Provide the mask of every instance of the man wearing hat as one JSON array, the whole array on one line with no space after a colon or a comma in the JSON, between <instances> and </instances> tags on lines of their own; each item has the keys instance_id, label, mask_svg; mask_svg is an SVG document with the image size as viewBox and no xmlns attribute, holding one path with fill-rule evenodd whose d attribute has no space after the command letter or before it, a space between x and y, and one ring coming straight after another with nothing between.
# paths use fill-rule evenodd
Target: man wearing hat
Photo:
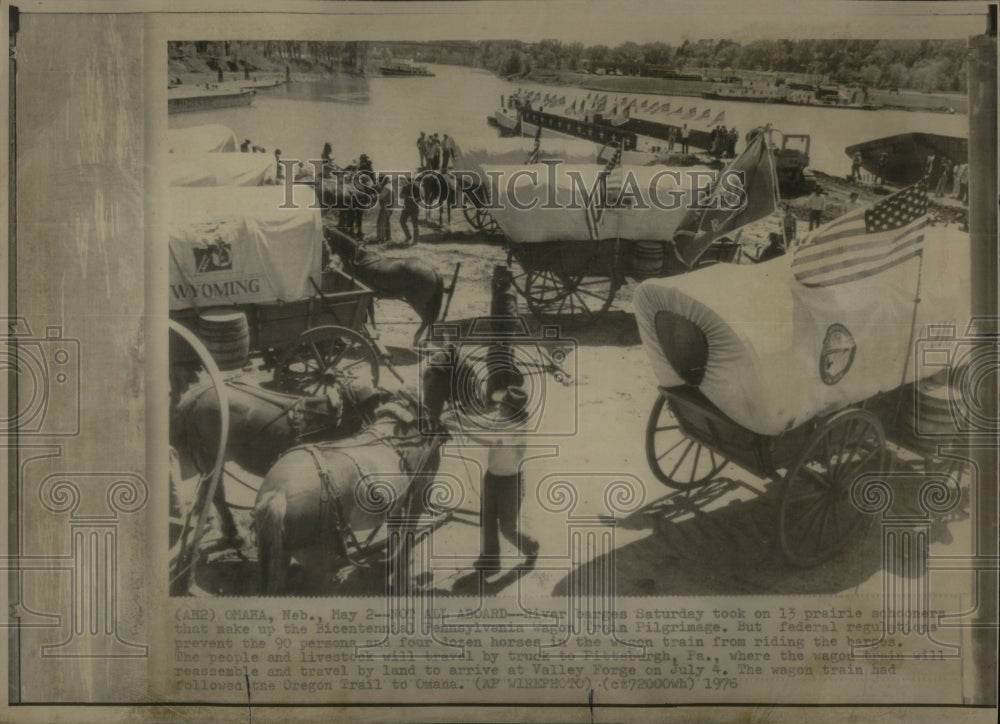
<instances>
[{"instance_id":1,"label":"man wearing hat","mask_svg":"<svg viewBox=\"0 0 1000 724\"><path fill-rule=\"evenodd\" d=\"M526 409L527 395L522 387L510 386L494 395L498 406L493 419L498 432L493 434L466 434L475 441L489 446L488 460L481 491L481 554L475 563L475 568L487 571L500 570L499 533L516 546L521 554L525 556L525 566L531 567L537 558L539 545L536 540L519 529L520 509L524 494L521 466L525 456L526 447L523 436L517 435L529 415Z\"/></svg>"}]
</instances>

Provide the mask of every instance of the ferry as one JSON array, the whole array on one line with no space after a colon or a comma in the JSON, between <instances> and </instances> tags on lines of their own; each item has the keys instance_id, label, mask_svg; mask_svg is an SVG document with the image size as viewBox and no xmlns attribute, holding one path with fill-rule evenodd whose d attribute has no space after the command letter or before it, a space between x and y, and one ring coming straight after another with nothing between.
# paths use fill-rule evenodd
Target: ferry
<instances>
[{"instance_id":1,"label":"ferry","mask_svg":"<svg viewBox=\"0 0 1000 724\"><path fill-rule=\"evenodd\" d=\"M392 77L434 77L435 74L429 71L426 66L416 65L406 62L393 62L380 66L380 71L383 76Z\"/></svg>"},{"instance_id":2,"label":"ferry","mask_svg":"<svg viewBox=\"0 0 1000 724\"><path fill-rule=\"evenodd\" d=\"M250 106L257 92L253 89L231 90L224 90L211 87L207 88L177 88L168 90L168 114L234 107Z\"/></svg>"},{"instance_id":3,"label":"ferry","mask_svg":"<svg viewBox=\"0 0 1000 724\"><path fill-rule=\"evenodd\" d=\"M702 97L710 99L764 103L777 103L793 105L803 105L862 110L879 110L881 105L868 102L868 92L863 86L814 85L792 82L787 83L781 80L760 82L740 79L730 79L725 82L714 85L711 90L702 92Z\"/></svg>"}]
</instances>

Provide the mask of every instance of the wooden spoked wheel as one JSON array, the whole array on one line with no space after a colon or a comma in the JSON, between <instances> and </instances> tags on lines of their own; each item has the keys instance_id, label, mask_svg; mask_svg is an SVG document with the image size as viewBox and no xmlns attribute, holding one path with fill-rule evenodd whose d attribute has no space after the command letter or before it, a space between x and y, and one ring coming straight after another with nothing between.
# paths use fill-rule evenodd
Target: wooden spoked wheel
<instances>
[{"instance_id":1,"label":"wooden spoked wheel","mask_svg":"<svg viewBox=\"0 0 1000 724\"><path fill-rule=\"evenodd\" d=\"M705 485L713 480L728 463L727 459L686 436L681 429L670 407L666 397L660 394L653 406L646 426L645 445L647 461L654 476L662 483L676 490L688 490Z\"/></svg>"},{"instance_id":2,"label":"wooden spoked wheel","mask_svg":"<svg viewBox=\"0 0 1000 724\"><path fill-rule=\"evenodd\" d=\"M779 520L779 539L783 554L790 563L800 566L812 566L830 558L849 543L869 517L853 505L851 498L851 486L862 474L885 470L886 437L879 419L866 410L848 409L834 415L817 429L786 475Z\"/></svg>"},{"instance_id":3,"label":"wooden spoked wheel","mask_svg":"<svg viewBox=\"0 0 1000 724\"><path fill-rule=\"evenodd\" d=\"M561 323L584 326L594 323L609 309L619 285L613 275L603 276L587 276L554 271L527 272L524 282L526 300L533 315L542 322Z\"/></svg>"},{"instance_id":4,"label":"wooden spoked wheel","mask_svg":"<svg viewBox=\"0 0 1000 724\"><path fill-rule=\"evenodd\" d=\"M472 206L467 206L463 209L463 213L467 221L476 231L480 231L489 234L494 234L500 231L499 226L488 210L479 208Z\"/></svg>"},{"instance_id":5,"label":"wooden spoked wheel","mask_svg":"<svg viewBox=\"0 0 1000 724\"><path fill-rule=\"evenodd\" d=\"M331 386L346 380L377 386L379 378L378 355L373 345L362 335L352 330L337 326L323 326L309 329L302 333L293 344L284 349L274 370L274 381L278 389L291 394L310 395L324 394Z\"/></svg>"}]
</instances>

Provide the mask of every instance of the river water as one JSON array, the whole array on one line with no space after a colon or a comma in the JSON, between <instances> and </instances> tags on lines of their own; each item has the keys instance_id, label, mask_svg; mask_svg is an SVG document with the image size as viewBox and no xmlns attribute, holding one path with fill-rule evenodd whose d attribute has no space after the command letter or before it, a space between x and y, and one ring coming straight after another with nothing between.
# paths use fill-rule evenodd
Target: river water
<instances>
[{"instance_id":1,"label":"river water","mask_svg":"<svg viewBox=\"0 0 1000 724\"><path fill-rule=\"evenodd\" d=\"M377 170L413 170L419 162L415 142L420 131L451 134L462 145L472 146L498 134L485 120L496 110L502 96L521 88L567 96L567 107L576 98L585 98L587 91L571 87L506 82L488 71L443 65L429 65L435 77L362 77L342 76L318 80L303 80L258 92L251 106L169 115L169 127L179 128L217 122L231 127L241 140L248 138L271 151L279 147L286 159L319 159L325 141L333 145L335 162L345 166L366 152ZM697 117L710 110L709 119L725 111L725 126L738 128L741 135L751 128L769 123L783 132L811 134L810 167L833 175L849 174L850 162L843 149L854 143L905 132L916 131L968 137L968 115L902 111L868 111L711 100L703 98L626 93L621 96L671 104L671 108L697 109ZM678 115L653 114L652 120L677 123ZM610 94L609 112L616 95ZM640 110L632 115L645 118Z\"/></svg>"}]
</instances>

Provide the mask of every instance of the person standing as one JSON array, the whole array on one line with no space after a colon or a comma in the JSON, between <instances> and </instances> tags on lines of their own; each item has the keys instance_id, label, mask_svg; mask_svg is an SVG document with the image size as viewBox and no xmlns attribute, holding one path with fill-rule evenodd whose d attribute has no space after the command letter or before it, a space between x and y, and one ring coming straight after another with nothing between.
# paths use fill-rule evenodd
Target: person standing
<instances>
[{"instance_id":1,"label":"person standing","mask_svg":"<svg viewBox=\"0 0 1000 724\"><path fill-rule=\"evenodd\" d=\"M427 140L424 132L422 130L416 143L419 155L419 169L423 169L427 167Z\"/></svg>"},{"instance_id":2,"label":"person standing","mask_svg":"<svg viewBox=\"0 0 1000 724\"><path fill-rule=\"evenodd\" d=\"M797 219L792 213L789 206L786 202L783 206L782 229L786 248L790 248L796 239L797 231Z\"/></svg>"},{"instance_id":3,"label":"person standing","mask_svg":"<svg viewBox=\"0 0 1000 724\"><path fill-rule=\"evenodd\" d=\"M330 175L334 169L334 166L332 154L332 146L328 141L324 145L321 156L321 164L322 174L325 178Z\"/></svg>"},{"instance_id":4,"label":"person standing","mask_svg":"<svg viewBox=\"0 0 1000 724\"><path fill-rule=\"evenodd\" d=\"M968 162L962 165L959 175L959 191L958 200L963 203L968 203L969 199L968 195L969 183L969 167Z\"/></svg>"},{"instance_id":5,"label":"person standing","mask_svg":"<svg viewBox=\"0 0 1000 724\"><path fill-rule=\"evenodd\" d=\"M812 195L809 197L807 205L809 210L809 232L822 225L822 215L825 209L825 201L822 190L819 186L815 186Z\"/></svg>"},{"instance_id":6,"label":"person standing","mask_svg":"<svg viewBox=\"0 0 1000 724\"><path fill-rule=\"evenodd\" d=\"M390 180L389 176L383 176L379 184L378 199L378 214L376 228L376 241L386 243L391 241L391 225L390 225L392 210L392 192Z\"/></svg>"},{"instance_id":7,"label":"person standing","mask_svg":"<svg viewBox=\"0 0 1000 724\"><path fill-rule=\"evenodd\" d=\"M453 155L452 139L446 134L444 133L442 142L441 171L443 172L447 171L448 164Z\"/></svg>"},{"instance_id":8,"label":"person standing","mask_svg":"<svg viewBox=\"0 0 1000 724\"><path fill-rule=\"evenodd\" d=\"M851 176L851 181L861 181L861 171L863 159L860 151L856 151L852 157Z\"/></svg>"},{"instance_id":9,"label":"person standing","mask_svg":"<svg viewBox=\"0 0 1000 724\"><path fill-rule=\"evenodd\" d=\"M419 217L419 208L416 197L417 191L416 185L412 180L405 178L400 182L400 200L402 204L402 209L399 220L401 226L407 243L411 243L411 234L406 222L412 221L412 243L419 243L419 231L418 227Z\"/></svg>"},{"instance_id":10,"label":"person standing","mask_svg":"<svg viewBox=\"0 0 1000 724\"><path fill-rule=\"evenodd\" d=\"M677 128L671 125L668 135L668 152L673 154L674 150L677 137Z\"/></svg>"},{"instance_id":11,"label":"person standing","mask_svg":"<svg viewBox=\"0 0 1000 724\"><path fill-rule=\"evenodd\" d=\"M688 126L685 122L681 131L682 153L687 154L689 153L689 131Z\"/></svg>"},{"instance_id":12,"label":"person standing","mask_svg":"<svg viewBox=\"0 0 1000 724\"><path fill-rule=\"evenodd\" d=\"M952 190L949 196L957 199L959 195L960 178L963 168L967 165L964 163L954 165L952 176Z\"/></svg>"},{"instance_id":13,"label":"person standing","mask_svg":"<svg viewBox=\"0 0 1000 724\"><path fill-rule=\"evenodd\" d=\"M525 557L524 567L531 568L537 558L540 546L536 539L523 532L520 522L521 507L524 496L523 474L521 469L526 453L526 445L522 434L529 415L526 409L527 394L522 387L511 386L500 392L493 431L480 433L465 433L472 440L489 446L487 465L482 485L481 522L481 554L473 565L477 569L489 572L500 570L500 534L517 547L519 553Z\"/></svg>"},{"instance_id":14,"label":"person standing","mask_svg":"<svg viewBox=\"0 0 1000 724\"><path fill-rule=\"evenodd\" d=\"M875 182L877 184L881 184L885 182L885 174L888 163L888 152L883 152L879 155L878 160Z\"/></svg>"},{"instance_id":15,"label":"person standing","mask_svg":"<svg viewBox=\"0 0 1000 724\"><path fill-rule=\"evenodd\" d=\"M944 196L949 183L952 170L952 165L950 159L944 158L941 163L935 190L935 197L940 197Z\"/></svg>"},{"instance_id":16,"label":"person standing","mask_svg":"<svg viewBox=\"0 0 1000 724\"><path fill-rule=\"evenodd\" d=\"M359 240L363 239L363 225L364 213L369 203L363 195L354 195L354 207L352 211L352 232ZM376 177L371 160L366 154L361 154L355 176L355 186L358 186L362 177L366 180L365 188L376 188Z\"/></svg>"},{"instance_id":17,"label":"person standing","mask_svg":"<svg viewBox=\"0 0 1000 724\"><path fill-rule=\"evenodd\" d=\"M440 162L441 152L441 145L436 132L430 136L427 153L428 157L428 167L433 170L438 170Z\"/></svg>"}]
</instances>

